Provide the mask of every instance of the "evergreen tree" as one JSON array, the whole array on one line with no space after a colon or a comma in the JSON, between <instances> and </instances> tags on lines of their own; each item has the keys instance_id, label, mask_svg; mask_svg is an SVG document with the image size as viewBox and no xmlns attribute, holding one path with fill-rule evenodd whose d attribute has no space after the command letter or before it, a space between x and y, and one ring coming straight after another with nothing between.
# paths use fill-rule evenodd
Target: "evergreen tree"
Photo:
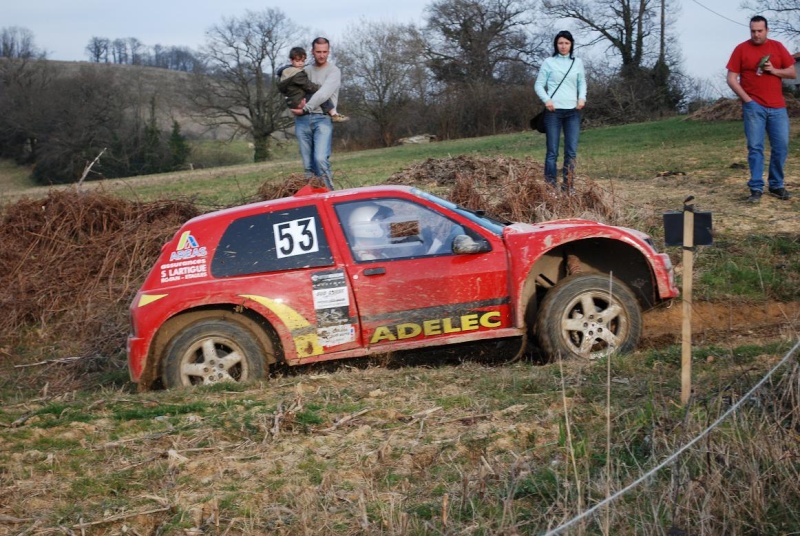
<instances>
[{"instance_id":1,"label":"evergreen tree","mask_svg":"<svg viewBox=\"0 0 800 536\"><path fill-rule=\"evenodd\" d=\"M182 168L185 164L191 152L191 148L182 134L179 123L174 120L170 137L168 142L169 146L170 162L170 166L172 170L176 170Z\"/></svg>"}]
</instances>

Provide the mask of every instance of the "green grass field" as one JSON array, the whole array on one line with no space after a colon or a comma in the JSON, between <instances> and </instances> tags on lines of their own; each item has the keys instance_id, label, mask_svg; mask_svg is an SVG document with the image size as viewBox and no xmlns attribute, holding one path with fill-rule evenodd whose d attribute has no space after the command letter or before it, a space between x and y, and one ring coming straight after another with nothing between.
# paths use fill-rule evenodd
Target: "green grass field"
<instances>
[{"instance_id":1,"label":"green grass field","mask_svg":"<svg viewBox=\"0 0 800 536\"><path fill-rule=\"evenodd\" d=\"M743 161L743 140L741 124L737 122L699 122L673 118L658 122L593 129L582 133L579 149L579 172L595 179L637 180L666 170L703 172L725 174L733 160ZM209 153L224 153L225 157L215 157L229 165L222 167L197 169L185 172L106 181L111 184L128 183L129 187L118 187L120 195L149 199L180 195L193 195L201 202L209 204L234 204L254 193L264 181L284 179L289 173L301 173L302 169L294 142L285 142L274 149L275 159L261 164L248 163L250 153L246 143L239 141L226 146L217 142L205 142L193 148L202 161L215 160ZM541 161L544 157L544 135L527 130L519 133L353 152L334 152L332 160L337 182L345 186L360 186L384 181L392 174L427 158L444 158L456 155L504 156L519 158L532 157ZM45 192L46 188L33 189L33 183L25 183L19 170L5 164L0 169L0 184L7 197L24 188L28 195ZM800 150L793 145L792 155L796 156Z\"/></svg>"}]
</instances>

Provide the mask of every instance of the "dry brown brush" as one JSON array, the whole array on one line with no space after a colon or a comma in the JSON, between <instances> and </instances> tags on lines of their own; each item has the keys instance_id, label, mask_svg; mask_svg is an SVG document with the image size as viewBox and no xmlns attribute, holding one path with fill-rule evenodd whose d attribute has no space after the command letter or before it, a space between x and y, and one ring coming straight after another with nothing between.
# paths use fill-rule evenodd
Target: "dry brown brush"
<instances>
[{"instance_id":1,"label":"dry brown brush","mask_svg":"<svg viewBox=\"0 0 800 536\"><path fill-rule=\"evenodd\" d=\"M258 200L268 200L291 196L298 192L302 188L308 184L316 188L326 187L325 186L322 178L316 177L309 179L300 174L290 174L283 182L266 182L261 185L256 196Z\"/></svg>"},{"instance_id":2,"label":"dry brown brush","mask_svg":"<svg viewBox=\"0 0 800 536\"><path fill-rule=\"evenodd\" d=\"M707 121L733 121L742 120L742 110L741 101L737 98L720 98L710 105L704 107L689 115L688 119L692 120ZM791 95L785 95L787 110L790 117L800 117L800 100Z\"/></svg>"},{"instance_id":3,"label":"dry brown brush","mask_svg":"<svg viewBox=\"0 0 800 536\"><path fill-rule=\"evenodd\" d=\"M686 452L675 466L670 492L674 498L672 509L673 522L693 534L784 534L796 532L800 527L800 514L796 507L800 498L800 445L797 440L800 429L800 369L796 364L761 388L750 398L742 401L741 409L732 414L692 449ZM747 374L730 384L722 394L706 406L708 422L712 421L738 401L738 397L760 378ZM708 424L697 417L704 414L696 407L693 422L689 421L680 435L668 441L673 445L701 433Z\"/></svg>"},{"instance_id":4,"label":"dry brown brush","mask_svg":"<svg viewBox=\"0 0 800 536\"><path fill-rule=\"evenodd\" d=\"M429 159L391 176L386 182L392 184L402 184L416 186L429 190L469 209L484 210L490 215L510 221L527 222L531 223L564 218L587 218L611 224L622 224L625 217L613 193L602 188L588 177L576 176L572 182L572 192L568 194L545 183L543 164L531 158L520 159L509 157L478 157L463 155L442 159Z\"/></svg>"},{"instance_id":5,"label":"dry brown brush","mask_svg":"<svg viewBox=\"0 0 800 536\"><path fill-rule=\"evenodd\" d=\"M36 358L70 355L91 356L114 356L123 348L127 327L127 307L164 242L174 233L182 222L198 213L193 204L185 201L132 202L100 192L72 190L52 191L43 199L25 199L5 208L0 235L3 247L0 257L0 305L5 313L0 318L0 345L5 353L24 353Z\"/></svg>"}]
</instances>

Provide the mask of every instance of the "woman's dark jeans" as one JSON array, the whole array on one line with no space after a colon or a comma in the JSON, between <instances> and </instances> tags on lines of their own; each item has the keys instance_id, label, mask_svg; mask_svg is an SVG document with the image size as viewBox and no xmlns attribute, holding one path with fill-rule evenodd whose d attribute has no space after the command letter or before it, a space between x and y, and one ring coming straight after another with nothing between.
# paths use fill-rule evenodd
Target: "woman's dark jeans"
<instances>
[{"instance_id":1,"label":"woman's dark jeans","mask_svg":"<svg viewBox=\"0 0 800 536\"><path fill-rule=\"evenodd\" d=\"M576 159L581 120L581 112L576 109L557 109L553 112L545 111L546 156L545 161L545 179L548 184L556 185L557 171L557 159L562 128L564 133L564 148L563 181L567 187L571 189Z\"/></svg>"}]
</instances>

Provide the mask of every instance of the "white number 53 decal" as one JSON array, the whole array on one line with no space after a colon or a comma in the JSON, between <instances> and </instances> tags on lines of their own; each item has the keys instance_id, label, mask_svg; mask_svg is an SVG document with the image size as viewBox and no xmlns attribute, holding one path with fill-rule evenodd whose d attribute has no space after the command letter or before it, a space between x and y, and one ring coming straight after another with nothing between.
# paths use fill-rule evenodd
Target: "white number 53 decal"
<instances>
[{"instance_id":1,"label":"white number 53 decal","mask_svg":"<svg viewBox=\"0 0 800 536\"><path fill-rule=\"evenodd\" d=\"M291 221L283 222L274 225L274 231L277 257L281 258L311 253L319 251L319 245L317 239L315 217L309 217Z\"/></svg>"}]
</instances>

